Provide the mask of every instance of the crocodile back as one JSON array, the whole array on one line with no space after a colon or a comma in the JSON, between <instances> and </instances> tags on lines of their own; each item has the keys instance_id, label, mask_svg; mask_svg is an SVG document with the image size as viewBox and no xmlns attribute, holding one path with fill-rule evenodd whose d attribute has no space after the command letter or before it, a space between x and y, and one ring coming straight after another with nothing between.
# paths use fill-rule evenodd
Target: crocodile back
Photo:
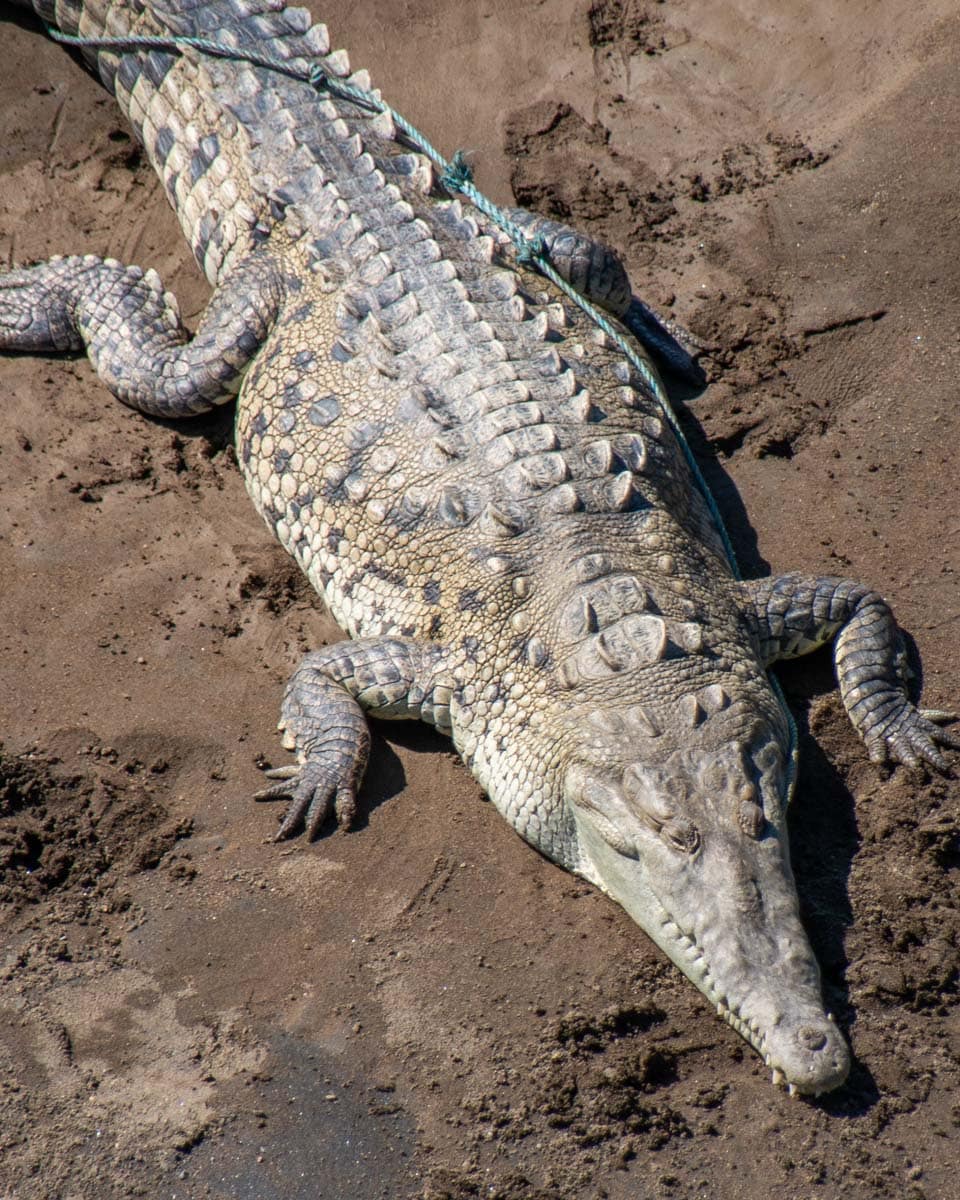
<instances>
[{"instance_id":1,"label":"crocodile back","mask_svg":"<svg viewBox=\"0 0 960 1200\"><path fill-rule=\"evenodd\" d=\"M131 119L166 188L196 257L212 281L226 286L238 263L261 260L281 282L281 311L246 376L238 409L237 447L249 491L264 517L328 601L337 620L355 637L392 633L455 645L467 677L514 670L516 688L545 688L589 706L616 686L654 695L714 682L743 652L735 649L742 633L723 585L731 574L717 529L659 401L620 349L547 280L519 264L505 240L480 215L436 187L428 162L398 143L392 120L263 67L194 53L95 52L96 67ZM80 34L164 34L205 37L368 86L305 11L255 0L113 5L92 1L57 6L57 23Z\"/></svg>"}]
</instances>

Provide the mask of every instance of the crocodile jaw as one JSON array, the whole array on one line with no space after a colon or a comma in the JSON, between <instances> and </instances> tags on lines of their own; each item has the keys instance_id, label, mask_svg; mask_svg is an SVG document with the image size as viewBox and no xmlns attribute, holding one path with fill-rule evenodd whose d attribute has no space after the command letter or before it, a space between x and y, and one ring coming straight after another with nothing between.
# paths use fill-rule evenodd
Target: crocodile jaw
<instances>
[{"instance_id":1,"label":"crocodile jaw","mask_svg":"<svg viewBox=\"0 0 960 1200\"><path fill-rule=\"evenodd\" d=\"M775 907L776 936L771 940L770 919L755 921L726 903L715 887L698 900L689 874L678 870L674 879L665 877L654 857L652 863L614 850L583 813L574 814L582 859L577 871L616 900L715 1007L717 1012L753 1046L772 1070L774 1084L785 1084L792 1093L816 1094L838 1088L849 1076L850 1058L848 1047L834 1021L822 1005L818 966L797 914L794 884L784 861L771 889L779 903ZM767 849L766 857L775 866L780 853L779 846ZM708 914L705 922L688 915L696 911Z\"/></svg>"}]
</instances>

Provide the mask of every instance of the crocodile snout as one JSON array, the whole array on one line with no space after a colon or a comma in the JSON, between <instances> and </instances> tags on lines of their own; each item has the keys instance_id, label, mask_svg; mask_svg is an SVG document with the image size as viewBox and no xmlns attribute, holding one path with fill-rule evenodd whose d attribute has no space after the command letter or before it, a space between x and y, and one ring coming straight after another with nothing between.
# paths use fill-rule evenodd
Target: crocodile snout
<instances>
[{"instance_id":1,"label":"crocodile snout","mask_svg":"<svg viewBox=\"0 0 960 1200\"><path fill-rule=\"evenodd\" d=\"M807 1019L796 1025L785 1021L769 1033L765 1040L765 1059L774 1072L774 1082L786 1084L792 1090L805 1094L817 1094L835 1089L845 1082L850 1070L850 1053L846 1042L832 1018L825 1015L818 1020Z\"/></svg>"}]
</instances>

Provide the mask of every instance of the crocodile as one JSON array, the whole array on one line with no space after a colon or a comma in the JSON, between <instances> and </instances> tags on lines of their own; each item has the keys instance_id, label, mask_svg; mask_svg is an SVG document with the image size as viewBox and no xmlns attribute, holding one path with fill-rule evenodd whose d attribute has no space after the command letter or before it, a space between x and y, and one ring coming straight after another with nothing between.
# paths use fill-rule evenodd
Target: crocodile
<instances>
[{"instance_id":1,"label":"crocodile","mask_svg":"<svg viewBox=\"0 0 960 1200\"><path fill-rule=\"evenodd\" d=\"M570 230L515 212L516 221L543 238L557 271L611 313L613 338L532 265L489 218L462 199L400 130L391 110L306 82L310 69L379 98L308 12L276 0L19 0L63 35L209 38L232 51L228 59L190 48L88 45L80 52L117 100L160 178L213 295L192 336L155 272L88 255L57 258L0 276L0 350L86 352L100 378L120 401L154 417L181 418L236 399L236 455L252 501L351 638L307 654L286 687L279 726L297 761L275 769L260 798L287 800L276 837L352 824L370 745L367 717L422 719L447 735L500 812L533 848L611 895L762 1057L778 1085L813 1095L842 1085L850 1069L849 1045L823 1002L818 966L800 920L784 821L794 777L792 724L766 669L832 640L841 698L872 759L948 769L941 747L960 747L944 713L919 711L907 696L904 640L884 599L864 585L834 577L737 578L716 517L660 396L644 346L625 352L631 286L615 253ZM249 60L259 53L281 63L281 71Z\"/></svg>"}]
</instances>

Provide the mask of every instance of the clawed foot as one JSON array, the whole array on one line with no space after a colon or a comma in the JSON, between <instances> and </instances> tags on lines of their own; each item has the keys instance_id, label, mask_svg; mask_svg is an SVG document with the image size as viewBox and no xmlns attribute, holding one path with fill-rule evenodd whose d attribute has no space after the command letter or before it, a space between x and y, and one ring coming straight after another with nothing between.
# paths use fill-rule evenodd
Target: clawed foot
<instances>
[{"instance_id":1,"label":"clawed foot","mask_svg":"<svg viewBox=\"0 0 960 1200\"><path fill-rule=\"evenodd\" d=\"M316 761L308 760L302 764L269 769L265 772L266 777L278 781L256 793L253 799L261 801L289 798L289 804L273 840L282 841L304 828L309 840L314 840L331 813L335 814L338 826L344 829L352 824L356 811L356 797L354 787L342 781Z\"/></svg>"},{"instance_id":2,"label":"clawed foot","mask_svg":"<svg viewBox=\"0 0 960 1200\"><path fill-rule=\"evenodd\" d=\"M957 720L956 714L937 710L919 710L911 705L907 705L885 725L866 741L871 761L880 763L890 761L913 767L923 762L942 773L949 772L949 764L940 751L939 745L960 751L960 736L940 728L940 723Z\"/></svg>"}]
</instances>

